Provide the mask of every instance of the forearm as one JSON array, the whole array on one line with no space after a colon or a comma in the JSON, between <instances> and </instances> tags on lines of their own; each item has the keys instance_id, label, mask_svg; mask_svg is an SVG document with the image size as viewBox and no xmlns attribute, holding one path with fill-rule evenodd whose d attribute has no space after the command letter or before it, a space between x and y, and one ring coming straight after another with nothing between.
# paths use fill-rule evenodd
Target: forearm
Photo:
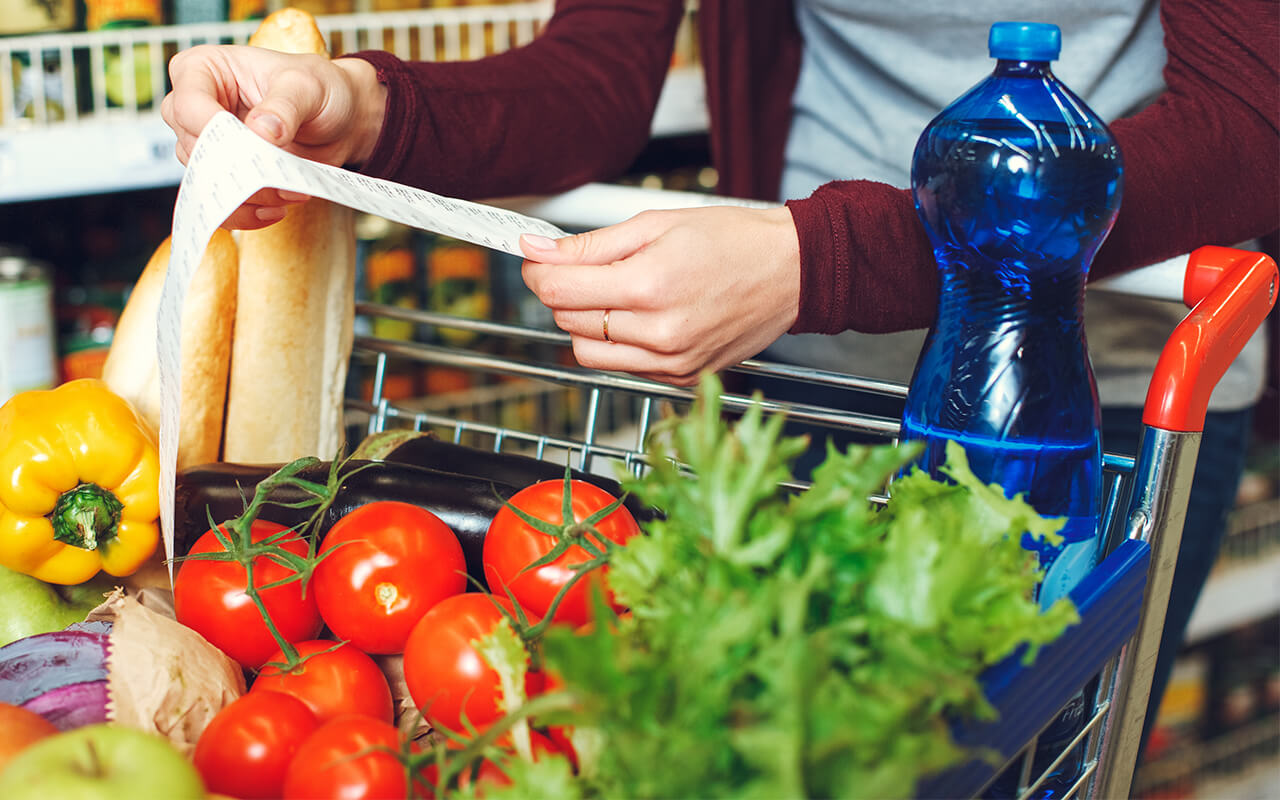
<instances>
[{"instance_id":1,"label":"forearm","mask_svg":"<svg viewBox=\"0 0 1280 800\"><path fill-rule=\"evenodd\" d=\"M1111 125L1125 161L1125 185L1121 209L1114 229L1095 260L1091 280L1171 258L1206 244L1228 246L1269 233L1280 225L1280 130L1280 18L1273 0L1164 0L1161 10L1169 59L1164 72L1168 89L1149 108Z\"/></svg>"},{"instance_id":2,"label":"forearm","mask_svg":"<svg viewBox=\"0 0 1280 800\"><path fill-rule=\"evenodd\" d=\"M373 66L388 95L382 132L363 167L364 172L458 196L481 197L561 191L588 181L617 177L647 142L652 114L668 67L676 29L684 7L679 0L562 0L543 33L529 45L475 62L404 62L386 53L369 52L353 54Z\"/></svg>"},{"instance_id":3,"label":"forearm","mask_svg":"<svg viewBox=\"0 0 1280 800\"><path fill-rule=\"evenodd\" d=\"M917 217L910 192L872 181L835 181L822 186L807 199L787 201L796 225L799 242L801 280L799 314L791 333L836 333L851 329L871 334L927 327L936 316L938 277L930 243Z\"/></svg>"}]
</instances>

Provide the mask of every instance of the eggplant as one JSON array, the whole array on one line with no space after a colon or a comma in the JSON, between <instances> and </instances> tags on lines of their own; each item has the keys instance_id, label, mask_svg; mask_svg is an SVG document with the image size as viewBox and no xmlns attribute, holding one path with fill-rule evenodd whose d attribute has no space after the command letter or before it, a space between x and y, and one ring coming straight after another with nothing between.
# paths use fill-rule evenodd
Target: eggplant
<instances>
[{"instance_id":1,"label":"eggplant","mask_svg":"<svg viewBox=\"0 0 1280 800\"><path fill-rule=\"evenodd\" d=\"M336 498L319 524L321 534L352 510L374 501L401 501L429 510L453 530L463 548L469 575L483 585L482 549L485 535L493 517L519 488L492 480L386 461L352 459L343 468L348 474L340 483ZM176 555L185 555L200 536L210 529L209 518L220 524L242 514L257 485L275 472L279 466L213 463L180 470L176 480L174 545ZM258 518L292 527L305 523L313 514L313 508L296 509L284 506L307 498L297 487L283 486L270 494L271 502L264 504ZM299 471L296 477L326 485L331 467L329 462L318 462Z\"/></svg>"},{"instance_id":2,"label":"eggplant","mask_svg":"<svg viewBox=\"0 0 1280 800\"><path fill-rule=\"evenodd\" d=\"M502 453L446 441L428 433L397 430L372 435L357 449L356 456L417 466L495 480L509 485L522 487L545 480L561 480L564 476L564 466L521 454ZM622 494L618 481L571 468L571 476L576 479L589 481L617 496Z\"/></svg>"},{"instance_id":3,"label":"eggplant","mask_svg":"<svg viewBox=\"0 0 1280 800\"><path fill-rule=\"evenodd\" d=\"M394 430L372 435L364 441L356 451L356 456L489 479L514 487L523 487L542 481L563 479L565 472L564 466L521 454L495 452L443 440L429 433L405 430ZM617 480L571 468L571 478L592 483L616 497L624 497L624 490ZM643 521L654 518L655 512L628 494L624 499L624 504L637 520Z\"/></svg>"}]
</instances>

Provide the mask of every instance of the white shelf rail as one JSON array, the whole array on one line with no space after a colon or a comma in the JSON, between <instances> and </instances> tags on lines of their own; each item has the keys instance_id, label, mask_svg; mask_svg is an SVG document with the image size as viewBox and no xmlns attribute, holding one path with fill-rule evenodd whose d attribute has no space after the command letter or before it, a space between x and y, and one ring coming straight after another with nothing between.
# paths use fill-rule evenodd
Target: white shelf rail
<instances>
[{"instance_id":1,"label":"white shelf rail","mask_svg":"<svg viewBox=\"0 0 1280 800\"><path fill-rule=\"evenodd\" d=\"M251 21L132 28L0 38L0 203L171 185L180 181L183 168L173 155L173 137L159 117L159 103L168 89L167 62L175 53L201 43L245 43L259 23ZM410 60L463 61L529 44L540 32L554 9L551 0L528 2L321 16L316 21L333 54L378 48ZM655 137L706 131L707 116L700 68L674 67L665 86L652 127Z\"/></svg>"},{"instance_id":2,"label":"white shelf rail","mask_svg":"<svg viewBox=\"0 0 1280 800\"><path fill-rule=\"evenodd\" d=\"M174 53L200 43L245 43L257 27L257 21L126 28L0 38L0 130L12 131L78 121L83 118L131 118L154 112L154 107L167 89L167 63ZM551 0L522 3L321 16L315 19L333 54L366 49L384 49L406 59L450 61L469 60L532 42L551 14Z\"/></svg>"}]
</instances>

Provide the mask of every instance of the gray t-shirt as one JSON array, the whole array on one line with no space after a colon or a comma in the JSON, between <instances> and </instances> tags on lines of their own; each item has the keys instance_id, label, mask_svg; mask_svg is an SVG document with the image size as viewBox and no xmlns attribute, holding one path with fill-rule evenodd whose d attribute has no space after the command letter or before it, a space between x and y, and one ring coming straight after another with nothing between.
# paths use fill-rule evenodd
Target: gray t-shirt
<instances>
[{"instance_id":1,"label":"gray t-shirt","mask_svg":"<svg viewBox=\"0 0 1280 800\"><path fill-rule=\"evenodd\" d=\"M920 132L939 111L987 75L995 67L986 50L990 23L1005 20L1055 22L1063 31L1062 55L1053 67L1055 74L1105 120L1131 115L1151 102L1164 88L1161 71L1166 59L1157 0L1042 1L987 0L959 3L954 0L795 0L796 16L806 45L793 101L794 115L786 150L781 199L805 197L829 180L863 178L908 188L912 153ZM1086 299L1086 334L1103 404L1117 406L1141 406L1161 346L1187 311L1180 305L1090 290ZM764 357L877 378L908 383L924 337L924 330L884 335L858 334L784 336L767 350ZM1241 408L1256 402L1263 385L1265 344L1260 330L1219 384L1209 406L1220 410Z\"/></svg>"}]
</instances>

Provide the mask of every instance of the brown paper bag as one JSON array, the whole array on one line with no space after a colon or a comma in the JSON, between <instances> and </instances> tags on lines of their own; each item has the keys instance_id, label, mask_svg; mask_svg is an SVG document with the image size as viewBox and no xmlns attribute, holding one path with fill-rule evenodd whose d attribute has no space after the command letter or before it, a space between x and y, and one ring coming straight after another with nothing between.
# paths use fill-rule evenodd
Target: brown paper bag
<instances>
[{"instance_id":1,"label":"brown paper bag","mask_svg":"<svg viewBox=\"0 0 1280 800\"><path fill-rule=\"evenodd\" d=\"M239 665L193 630L117 589L103 604L89 614L86 621L104 620L112 625L108 641L108 719L119 724L163 735L187 756L193 752L199 736L216 713L246 691L244 675Z\"/></svg>"}]
</instances>

